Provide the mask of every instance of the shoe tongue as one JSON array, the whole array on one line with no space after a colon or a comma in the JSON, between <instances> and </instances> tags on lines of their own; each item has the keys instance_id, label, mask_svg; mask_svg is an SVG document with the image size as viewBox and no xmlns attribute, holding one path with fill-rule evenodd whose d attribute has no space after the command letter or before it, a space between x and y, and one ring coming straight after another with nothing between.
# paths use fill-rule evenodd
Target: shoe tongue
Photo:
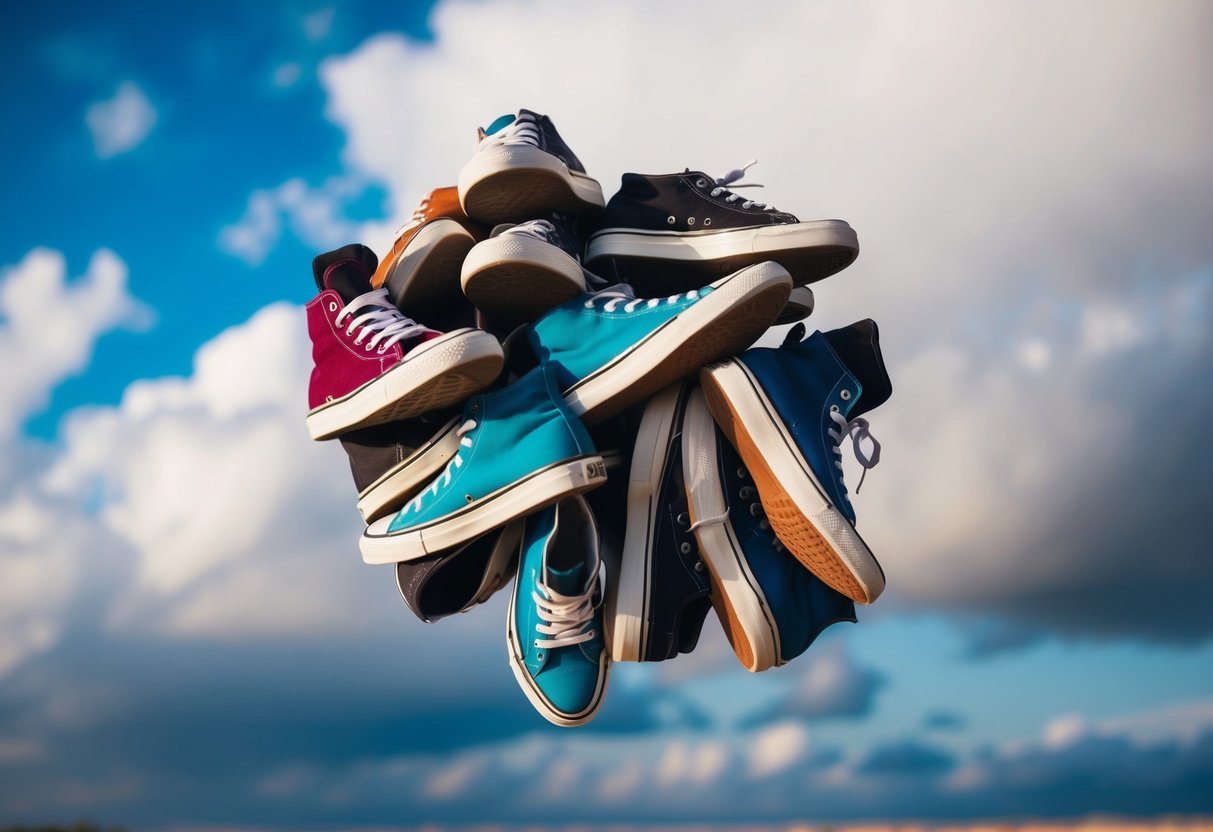
<instances>
[{"instance_id":1,"label":"shoe tongue","mask_svg":"<svg viewBox=\"0 0 1213 832\"><path fill-rule=\"evenodd\" d=\"M371 276L375 273L378 263L377 257L371 249L362 244L351 244L318 256L313 259L313 272L319 291L330 289L337 291L347 303L360 295L371 291Z\"/></svg>"},{"instance_id":2,"label":"shoe tongue","mask_svg":"<svg viewBox=\"0 0 1213 832\"><path fill-rule=\"evenodd\" d=\"M846 327L822 333L825 339L848 370L862 385L862 393L848 414L852 418L860 416L884 403L891 396L892 388L880 348L878 327L872 319L864 319Z\"/></svg>"},{"instance_id":3,"label":"shoe tongue","mask_svg":"<svg viewBox=\"0 0 1213 832\"><path fill-rule=\"evenodd\" d=\"M564 595L578 595L585 591L585 563L578 563L567 569L563 570L551 568L546 568L545 584L550 588Z\"/></svg>"},{"instance_id":4,"label":"shoe tongue","mask_svg":"<svg viewBox=\"0 0 1213 832\"><path fill-rule=\"evenodd\" d=\"M513 123L516 119L515 114L507 114L499 117L492 122L487 128L483 128L484 136L491 136Z\"/></svg>"}]
</instances>

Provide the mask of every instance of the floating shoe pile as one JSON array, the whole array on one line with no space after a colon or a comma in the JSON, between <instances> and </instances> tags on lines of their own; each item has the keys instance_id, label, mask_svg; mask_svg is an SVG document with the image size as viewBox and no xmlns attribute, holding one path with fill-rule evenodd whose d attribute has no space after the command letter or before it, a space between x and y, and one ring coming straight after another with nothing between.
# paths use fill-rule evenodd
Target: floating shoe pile
<instances>
[{"instance_id":1,"label":"floating shoe pile","mask_svg":"<svg viewBox=\"0 0 1213 832\"><path fill-rule=\"evenodd\" d=\"M339 438L349 456L365 530L359 546L367 564L394 564L398 591L417 618L430 622L472 609L512 581L505 632L508 661L525 695L546 720L570 727L590 720L602 702L612 661L663 661L695 649L708 609L714 609L741 664L754 672L790 662L834 621L855 621L855 603L872 603L884 589L883 571L857 531L841 462L846 441L865 470L877 464L880 452L864 415L892 394L874 321L807 336L802 320L813 311L811 284L848 266L859 252L855 232L840 219L809 222L738 194L745 168L715 179L695 170L655 177L628 173L610 203L547 117L523 109L480 130L476 152L458 175L458 185L429 193L383 259L357 243L316 257L312 266L319 293L306 309L314 359L307 422L313 439ZM779 348L751 348L772 325L794 324Z\"/></svg>"}]
</instances>

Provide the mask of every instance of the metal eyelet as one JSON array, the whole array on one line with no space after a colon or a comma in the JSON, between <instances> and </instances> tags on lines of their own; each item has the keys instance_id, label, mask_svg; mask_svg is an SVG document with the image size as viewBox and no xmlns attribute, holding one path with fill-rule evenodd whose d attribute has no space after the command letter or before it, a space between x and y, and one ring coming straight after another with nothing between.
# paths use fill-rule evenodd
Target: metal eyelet
<instances>
[{"instance_id":1,"label":"metal eyelet","mask_svg":"<svg viewBox=\"0 0 1213 832\"><path fill-rule=\"evenodd\" d=\"M736 472L738 477L742 479L746 478L747 474L748 473L744 467L739 467Z\"/></svg>"},{"instance_id":2,"label":"metal eyelet","mask_svg":"<svg viewBox=\"0 0 1213 832\"><path fill-rule=\"evenodd\" d=\"M371 342L367 341L365 345L365 350L369 352L374 348Z\"/></svg>"},{"instance_id":3,"label":"metal eyelet","mask_svg":"<svg viewBox=\"0 0 1213 832\"><path fill-rule=\"evenodd\" d=\"M699 572L703 572L704 566L703 561L697 561L694 566L695 571Z\"/></svg>"},{"instance_id":4,"label":"metal eyelet","mask_svg":"<svg viewBox=\"0 0 1213 832\"><path fill-rule=\"evenodd\" d=\"M696 181L696 186L700 188L706 187L707 183L705 179L701 178Z\"/></svg>"},{"instance_id":5,"label":"metal eyelet","mask_svg":"<svg viewBox=\"0 0 1213 832\"><path fill-rule=\"evenodd\" d=\"M327 397L326 395L326 401L330 402L334 400L334 398L332 395L328 395Z\"/></svg>"},{"instance_id":6,"label":"metal eyelet","mask_svg":"<svg viewBox=\"0 0 1213 832\"><path fill-rule=\"evenodd\" d=\"M704 227L705 226L710 226L712 221L711 222L711 218L705 218L703 222Z\"/></svg>"},{"instance_id":7,"label":"metal eyelet","mask_svg":"<svg viewBox=\"0 0 1213 832\"><path fill-rule=\"evenodd\" d=\"M474 502L474 498L473 496L469 494L465 494L465 498L466 502L470 504L470 503Z\"/></svg>"},{"instance_id":8,"label":"metal eyelet","mask_svg":"<svg viewBox=\"0 0 1213 832\"><path fill-rule=\"evenodd\" d=\"M680 546L680 551L684 554L688 554L691 550L691 546L689 542L683 542Z\"/></svg>"},{"instance_id":9,"label":"metal eyelet","mask_svg":"<svg viewBox=\"0 0 1213 832\"><path fill-rule=\"evenodd\" d=\"M744 500L748 500L752 497L754 493L754 488L746 486L740 490L738 495L740 499Z\"/></svg>"},{"instance_id":10,"label":"metal eyelet","mask_svg":"<svg viewBox=\"0 0 1213 832\"><path fill-rule=\"evenodd\" d=\"M329 305L329 311L334 312L338 311L338 305L334 302L330 302Z\"/></svg>"},{"instance_id":11,"label":"metal eyelet","mask_svg":"<svg viewBox=\"0 0 1213 832\"><path fill-rule=\"evenodd\" d=\"M545 655L541 652L540 652L536 654L536 659L538 660L542 660L544 656Z\"/></svg>"},{"instance_id":12,"label":"metal eyelet","mask_svg":"<svg viewBox=\"0 0 1213 832\"><path fill-rule=\"evenodd\" d=\"M849 401L852 395L850 390L846 389L842 389L839 394L843 401Z\"/></svg>"},{"instance_id":13,"label":"metal eyelet","mask_svg":"<svg viewBox=\"0 0 1213 832\"><path fill-rule=\"evenodd\" d=\"M830 408L830 412L839 412L839 407L836 405L831 405Z\"/></svg>"},{"instance_id":14,"label":"metal eyelet","mask_svg":"<svg viewBox=\"0 0 1213 832\"><path fill-rule=\"evenodd\" d=\"M762 511L761 506L757 503L751 503L749 509L751 516L756 518L760 515Z\"/></svg>"},{"instance_id":15,"label":"metal eyelet","mask_svg":"<svg viewBox=\"0 0 1213 832\"><path fill-rule=\"evenodd\" d=\"M673 225L676 221L675 217L671 215L667 217L667 224Z\"/></svg>"},{"instance_id":16,"label":"metal eyelet","mask_svg":"<svg viewBox=\"0 0 1213 832\"><path fill-rule=\"evenodd\" d=\"M689 521L689 516L687 512L682 512L677 516L676 520L678 524L684 526L688 525Z\"/></svg>"},{"instance_id":17,"label":"metal eyelet","mask_svg":"<svg viewBox=\"0 0 1213 832\"><path fill-rule=\"evenodd\" d=\"M470 413L474 413L478 412L478 405L473 404L470 408Z\"/></svg>"},{"instance_id":18,"label":"metal eyelet","mask_svg":"<svg viewBox=\"0 0 1213 832\"><path fill-rule=\"evenodd\" d=\"M688 218L687 222L688 226L693 226L695 223L695 217L690 217L692 218Z\"/></svg>"},{"instance_id":19,"label":"metal eyelet","mask_svg":"<svg viewBox=\"0 0 1213 832\"><path fill-rule=\"evenodd\" d=\"M379 354L383 354L387 351L388 347L389 346L385 344L381 346L380 346L377 351Z\"/></svg>"}]
</instances>

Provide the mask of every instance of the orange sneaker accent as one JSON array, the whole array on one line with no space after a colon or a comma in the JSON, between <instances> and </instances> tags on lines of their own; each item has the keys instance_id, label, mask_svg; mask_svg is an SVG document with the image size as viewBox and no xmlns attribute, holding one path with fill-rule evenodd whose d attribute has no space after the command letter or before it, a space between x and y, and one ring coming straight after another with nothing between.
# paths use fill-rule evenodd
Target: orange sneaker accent
<instances>
[{"instance_id":1,"label":"orange sneaker accent","mask_svg":"<svg viewBox=\"0 0 1213 832\"><path fill-rule=\"evenodd\" d=\"M478 241L487 239L489 231L487 227L467 217L459 203L457 187L452 186L434 189L422 199L409 222L402 226L391 249L381 260L371 282L373 288L381 288L394 268L397 261L420 230L433 220L442 218L453 219L461 225Z\"/></svg>"}]
</instances>

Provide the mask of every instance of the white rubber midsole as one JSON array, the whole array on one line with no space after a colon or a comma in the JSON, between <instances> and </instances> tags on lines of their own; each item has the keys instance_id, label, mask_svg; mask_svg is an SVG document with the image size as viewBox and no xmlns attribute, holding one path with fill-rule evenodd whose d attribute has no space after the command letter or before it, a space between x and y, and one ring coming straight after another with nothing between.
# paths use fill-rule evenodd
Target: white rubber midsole
<instances>
[{"instance_id":1,"label":"white rubber midsole","mask_svg":"<svg viewBox=\"0 0 1213 832\"><path fill-rule=\"evenodd\" d=\"M585 292L585 286L581 266L573 258L557 247L541 240L520 235L503 234L476 244L467 255L462 266L461 284L465 294L479 273L505 263L528 266L567 277L572 291ZM519 286L516 291L523 293L527 292L527 287Z\"/></svg>"},{"instance_id":2,"label":"white rubber midsole","mask_svg":"<svg viewBox=\"0 0 1213 832\"><path fill-rule=\"evenodd\" d=\"M410 275L422 265L435 245L449 238L463 238L470 248L475 245L475 238L457 220L446 218L437 218L424 225L410 241L393 266L385 283L392 281L396 274Z\"/></svg>"},{"instance_id":3,"label":"white rubber midsole","mask_svg":"<svg viewBox=\"0 0 1213 832\"><path fill-rule=\"evenodd\" d=\"M857 599L862 603L871 603L881 594L885 585L884 576L874 556L848 520L832 503L826 495L826 490L817 478L757 380L743 363L734 358L703 368L701 377L709 377L720 389L739 418L740 426L753 441L763 459L799 512L829 544L841 563L847 568L867 594L867 600Z\"/></svg>"},{"instance_id":4,"label":"white rubber midsole","mask_svg":"<svg viewBox=\"0 0 1213 832\"><path fill-rule=\"evenodd\" d=\"M432 438L425 444L386 472L359 494L358 509L365 522L369 523L400 507L434 477L459 449L459 437L455 434L460 422L460 417L455 417L446 424L438 428Z\"/></svg>"},{"instance_id":5,"label":"white rubber midsole","mask_svg":"<svg viewBox=\"0 0 1213 832\"><path fill-rule=\"evenodd\" d=\"M694 529L701 556L708 564L742 627L753 655L753 664L746 669L756 672L781 664L779 632L760 585L750 569L747 558L727 516L729 505L723 491L717 459L717 428L700 390L695 390L688 401L682 427L682 448L683 468L690 516L694 522L708 521ZM712 518L724 518L713 523Z\"/></svg>"},{"instance_id":6,"label":"white rubber midsole","mask_svg":"<svg viewBox=\"0 0 1213 832\"><path fill-rule=\"evenodd\" d=\"M343 397L324 404L310 412L307 417L307 424L311 438L318 440L330 438L340 433L357 428L397 402L445 375L458 370L460 366L503 354L499 342L492 336L480 330L467 328L453 331L413 348L404 359L385 373Z\"/></svg>"},{"instance_id":7,"label":"white rubber midsole","mask_svg":"<svg viewBox=\"0 0 1213 832\"><path fill-rule=\"evenodd\" d=\"M840 220L821 220L791 224L755 226L737 229L686 232L666 231L645 232L626 228L606 228L595 233L588 241L586 263L608 257L632 257L688 261L708 261L741 255L775 253L792 249L831 247L858 248L857 235L847 222Z\"/></svg>"},{"instance_id":8,"label":"white rubber midsole","mask_svg":"<svg viewBox=\"0 0 1213 832\"><path fill-rule=\"evenodd\" d=\"M517 171L530 170L558 175L566 182L577 197L588 204L604 207L605 202L600 184L592 177L572 170L555 156L530 145L507 145L494 150L476 152L460 171L458 182L458 194L462 207L466 210L466 195L471 189L484 180L503 170Z\"/></svg>"},{"instance_id":9,"label":"white rubber midsole","mask_svg":"<svg viewBox=\"0 0 1213 832\"><path fill-rule=\"evenodd\" d=\"M612 661L642 661L649 637L649 620L648 611L652 546L660 505L658 500L665 471L666 452L671 438L676 429L675 417L682 384L677 384L662 391L652 398L645 407L632 455L629 476L625 533L618 579L609 588L606 614L612 618L610 650Z\"/></svg>"},{"instance_id":10,"label":"white rubber midsole","mask_svg":"<svg viewBox=\"0 0 1213 832\"><path fill-rule=\"evenodd\" d=\"M603 458L597 454L555 464L508 485L456 512L418 527L391 533L387 531L394 517L385 517L370 525L359 540L364 563L377 564L416 560L468 542L476 537L574 494L580 493L600 485L606 476Z\"/></svg>"},{"instance_id":11,"label":"white rubber midsole","mask_svg":"<svg viewBox=\"0 0 1213 832\"><path fill-rule=\"evenodd\" d=\"M768 261L745 268L712 283L713 291L679 314L668 324L633 349L565 391L565 399L576 416L582 416L636 383L679 346L734 309L747 303L752 296L779 282L785 283L790 289L792 282L787 270L776 263Z\"/></svg>"}]
</instances>

